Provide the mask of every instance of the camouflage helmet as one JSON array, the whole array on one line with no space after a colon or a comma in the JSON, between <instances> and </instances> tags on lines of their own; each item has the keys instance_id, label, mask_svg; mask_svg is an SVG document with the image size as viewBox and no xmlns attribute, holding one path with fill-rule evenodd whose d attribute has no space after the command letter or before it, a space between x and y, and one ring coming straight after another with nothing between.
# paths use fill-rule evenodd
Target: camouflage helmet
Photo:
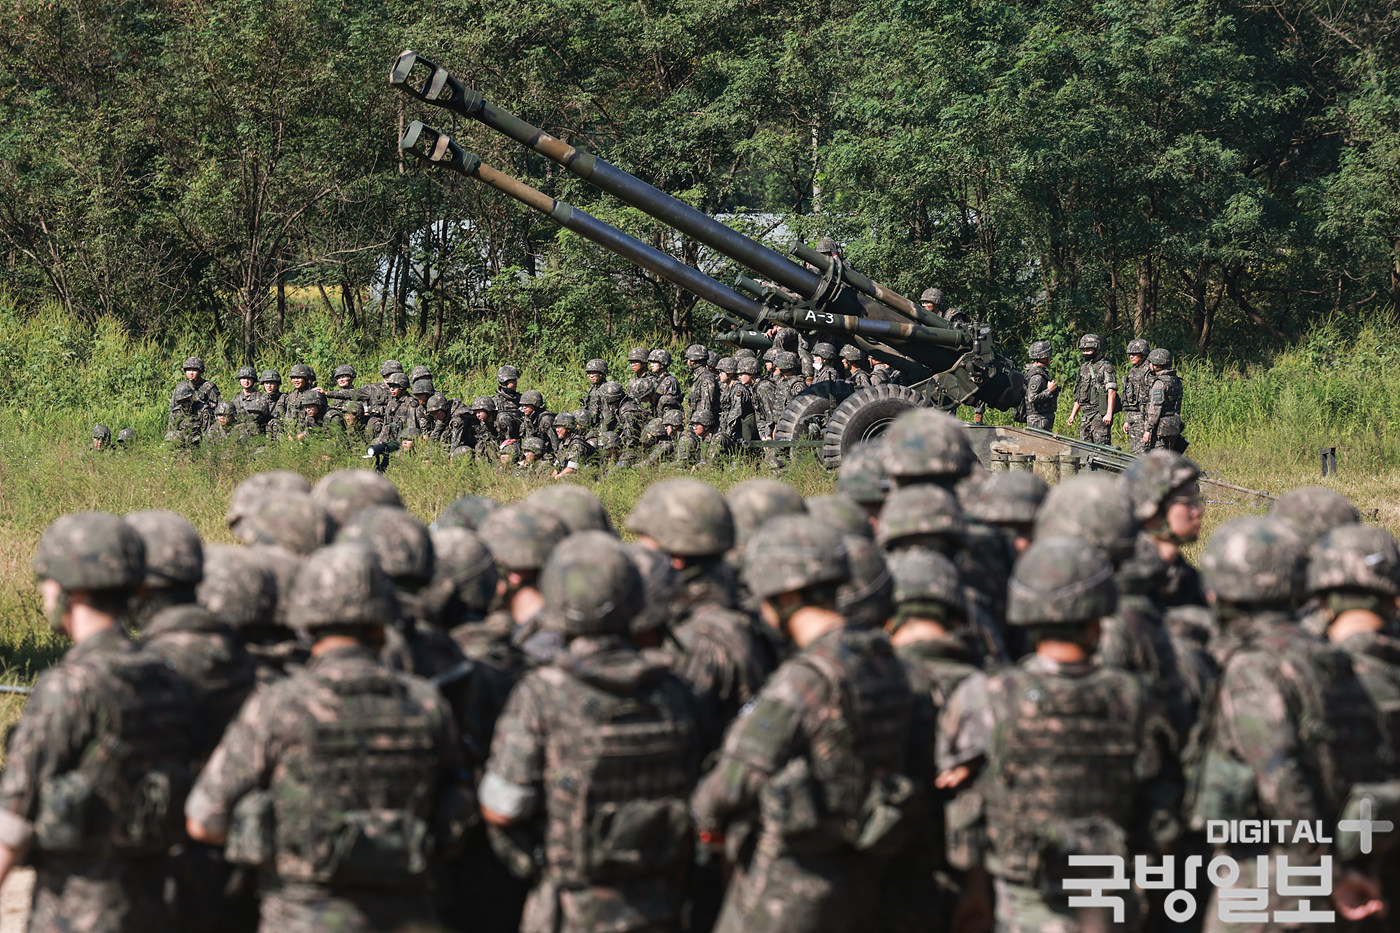
<instances>
[{"instance_id":1,"label":"camouflage helmet","mask_svg":"<svg viewBox=\"0 0 1400 933\"><path fill-rule=\"evenodd\" d=\"M1102 473L1087 473L1077 475L1059 483L1048 492L1036 517L1034 538L1077 537L1088 541L1101 549L1113 564L1118 565L1132 556L1140 526L1127 490L1115 477Z\"/></svg>"},{"instance_id":2,"label":"camouflage helmet","mask_svg":"<svg viewBox=\"0 0 1400 933\"><path fill-rule=\"evenodd\" d=\"M845 495L838 493L830 495L807 497L805 503L807 512L840 531L844 534L867 538L873 538L873 532L867 513L860 505Z\"/></svg>"},{"instance_id":3,"label":"camouflage helmet","mask_svg":"<svg viewBox=\"0 0 1400 933\"><path fill-rule=\"evenodd\" d=\"M758 359L755 357L744 357L736 359L735 369L737 375L744 375L757 376L760 367Z\"/></svg>"},{"instance_id":4,"label":"camouflage helmet","mask_svg":"<svg viewBox=\"0 0 1400 933\"><path fill-rule=\"evenodd\" d=\"M1083 539L1063 535L1036 539L1017 560L1008 584L1007 623L1016 626L1055 625L1091 622L1112 614L1116 607L1118 594L1112 565L1099 548Z\"/></svg>"},{"instance_id":5,"label":"camouflage helmet","mask_svg":"<svg viewBox=\"0 0 1400 933\"><path fill-rule=\"evenodd\" d=\"M734 357L736 361L747 358L757 360L758 356L752 348L744 347L740 347L734 351Z\"/></svg>"},{"instance_id":6,"label":"camouflage helmet","mask_svg":"<svg viewBox=\"0 0 1400 933\"><path fill-rule=\"evenodd\" d=\"M528 504L553 514L561 520L571 534L593 530L614 533L606 508L601 499L587 488L569 483L557 483L537 490L524 501Z\"/></svg>"},{"instance_id":7,"label":"camouflage helmet","mask_svg":"<svg viewBox=\"0 0 1400 933\"><path fill-rule=\"evenodd\" d=\"M634 347L629 352L627 356L628 363L632 362L647 363L649 359L650 350L645 347Z\"/></svg>"},{"instance_id":8,"label":"camouflage helmet","mask_svg":"<svg viewBox=\"0 0 1400 933\"><path fill-rule=\"evenodd\" d=\"M649 351L647 363L657 363L664 367L668 367L672 363L671 356L667 350L660 348Z\"/></svg>"},{"instance_id":9,"label":"camouflage helmet","mask_svg":"<svg viewBox=\"0 0 1400 933\"><path fill-rule=\"evenodd\" d=\"M252 559L264 568L272 582L273 600L271 624L288 628L287 614L290 606L290 595L295 585L296 576L305 558L279 547L268 545L258 545L241 549Z\"/></svg>"},{"instance_id":10,"label":"camouflage helmet","mask_svg":"<svg viewBox=\"0 0 1400 933\"><path fill-rule=\"evenodd\" d=\"M335 539L336 544L357 543L366 547L374 553L381 567L397 584L415 587L428 583L433 575L434 552L428 529L420 520L403 508L388 506L376 506L361 511L341 528Z\"/></svg>"},{"instance_id":11,"label":"camouflage helmet","mask_svg":"<svg viewBox=\"0 0 1400 933\"><path fill-rule=\"evenodd\" d=\"M762 356L762 361L765 363L770 363L774 361L779 351L776 347L770 347L765 350Z\"/></svg>"},{"instance_id":12,"label":"camouflage helmet","mask_svg":"<svg viewBox=\"0 0 1400 933\"><path fill-rule=\"evenodd\" d=\"M488 515L501 507L499 502L488 497L476 495L465 495L453 501L443 508L437 519L430 527L434 530L452 528L462 528L475 531Z\"/></svg>"},{"instance_id":13,"label":"camouflage helmet","mask_svg":"<svg viewBox=\"0 0 1400 933\"><path fill-rule=\"evenodd\" d=\"M593 358L586 362L584 368L586 374L591 374L596 373L602 375L607 375L608 371L608 366L605 360L598 358Z\"/></svg>"},{"instance_id":14,"label":"camouflage helmet","mask_svg":"<svg viewBox=\"0 0 1400 933\"><path fill-rule=\"evenodd\" d=\"M672 601L681 585L680 575L675 571L667 555L633 543L624 545L639 574L643 589L643 606L632 619L630 627L633 634L655 631L668 627L673 620Z\"/></svg>"},{"instance_id":15,"label":"camouflage helmet","mask_svg":"<svg viewBox=\"0 0 1400 933\"><path fill-rule=\"evenodd\" d=\"M325 507L310 495L303 493L271 492L253 499L248 503L241 518L232 527L234 534L246 545L274 545L299 555L305 555L327 544L333 536L336 523Z\"/></svg>"},{"instance_id":16,"label":"camouflage helmet","mask_svg":"<svg viewBox=\"0 0 1400 933\"><path fill-rule=\"evenodd\" d=\"M175 388L173 394L173 400L176 404L180 404L188 402L196 397L197 391L194 386L187 382L181 382Z\"/></svg>"},{"instance_id":17,"label":"camouflage helmet","mask_svg":"<svg viewBox=\"0 0 1400 933\"><path fill-rule=\"evenodd\" d=\"M766 478L756 478L736 484L723 497L733 521L735 547L742 549L756 530L775 517L783 515L799 515L807 512L807 506L801 494L793 487L776 479Z\"/></svg>"},{"instance_id":18,"label":"camouflage helmet","mask_svg":"<svg viewBox=\"0 0 1400 933\"><path fill-rule=\"evenodd\" d=\"M715 424L715 417L713 413L706 409L697 409L691 415L689 422L691 425L698 424L708 427L713 427Z\"/></svg>"},{"instance_id":19,"label":"camouflage helmet","mask_svg":"<svg viewBox=\"0 0 1400 933\"><path fill-rule=\"evenodd\" d=\"M942 487L924 484L894 489L885 501L880 513L876 540L881 547L887 550L910 538L928 535L940 535L954 542L962 540L965 529L963 515L953 494Z\"/></svg>"},{"instance_id":20,"label":"camouflage helmet","mask_svg":"<svg viewBox=\"0 0 1400 933\"><path fill-rule=\"evenodd\" d=\"M1095 334L1090 333L1082 336L1079 341L1078 346L1079 350L1093 350L1098 351L1101 347L1101 340L1099 336Z\"/></svg>"},{"instance_id":21,"label":"camouflage helmet","mask_svg":"<svg viewBox=\"0 0 1400 933\"><path fill-rule=\"evenodd\" d=\"M614 381L610 381L603 383L600 387L600 393L604 401L611 403L619 403L625 398L625 391L622 385Z\"/></svg>"},{"instance_id":22,"label":"camouflage helmet","mask_svg":"<svg viewBox=\"0 0 1400 933\"><path fill-rule=\"evenodd\" d=\"M253 381L257 381L257 372L252 366L244 366L237 371L236 378L238 380L246 379Z\"/></svg>"},{"instance_id":23,"label":"camouflage helmet","mask_svg":"<svg viewBox=\"0 0 1400 933\"><path fill-rule=\"evenodd\" d=\"M425 405L425 410L429 413L440 411L450 411L450 407L449 402L445 395L439 392L434 392L428 399Z\"/></svg>"},{"instance_id":24,"label":"camouflage helmet","mask_svg":"<svg viewBox=\"0 0 1400 933\"><path fill-rule=\"evenodd\" d=\"M1226 603L1245 605L1288 605L1295 600L1302 588L1307 549L1289 524L1274 517L1249 516L1231 520L1217 528L1211 536L1200 561L1200 569L1204 588Z\"/></svg>"},{"instance_id":25,"label":"camouflage helmet","mask_svg":"<svg viewBox=\"0 0 1400 933\"><path fill-rule=\"evenodd\" d=\"M124 520L141 535L145 549L146 569L144 585L152 589L165 589L194 586L202 579L204 570L204 549L197 529L187 518L171 511L161 510L149 510L129 513Z\"/></svg>"},{"instance_id":26,"label":"camouflage helmet","mask_svg":"<svg viewBox=\"0 0 1400 933\"><path fill-rule=\"evenodd\" d=\"M396 373L401 374L404 372L402 365L399 361L391 359L383 361L380 368L380 372L381 378L386 378L391 375Z\"/></svg>"},{"instance_id":27,"label":"camouflage helmet","mask_svg":"<svg viewBox=\"0 0 1400 933\"><path fill-rule=\"evenodd\" d=\"M340 410L341 416L353 416L359 419L365 418L367 414L367 409L363 402L359 401L352 401L343 403Z\"/></svg>"},{"instance_id":28,"label":"camouflage helmet","mask_svg":"<svg viewBox=\"0 0 1400 933\"><path fill-rule=\"evenodd\" d=\"M1299 537L1310 546L1319 541L1334 527L1360 522L1360 514L1353 504L1343 495L1326 487L1310 486L1292 489L1280 496L1270 509L1269 516L1287 522Z\"/></svg>"},{"instance_id":29,"label":"camouflage helmet","mask_svg":"<svg viewBox=\"0 0 1400 933\"><path fill-rule=\"evenodd\" d=\"M390 373L390 374L384 378L384 384L389 387L396 387L408 389L409 385L408 377L403 372Z\"/></svg>"},{"instance_id":30,"label":"camouflage helmet","mask_svg":"<svg viewBox=\"0 0 1400 933\"><path fill-rule=\"evenodd\" d=\"M1052 355L1052 346L1048 341L1040 340L1032 343L1028 350L1028 358L1032 360L1044 360L1049 359Z\"/></svg>"},{"instance_id":31,"label":"camouflage helmet","mask_svg":"<svg viewBox=\"0 0 1400 933\"><path fill-rule=\"evenodd\" d=\"M1148 356L1150 347L1147 341L1141 338L1136 338L1128 342L1126 349L1127 355Z\"/></svg>"},{"instance_id":32,"label":"camouflage helmet","mask_svg":"<svg viewBox=\"0 0 1400 933\"><path fill-rule=\"evenodd\" d=\"M518 381L521 374L518 368L510 364L504 364L498 368L497 375L497 380L499 384L504 385L512 381Z\"/></svg>"},{"instance_id":33,"label":"camouflage helmet","mask_svg":"<svg viewBox=\"0 0 1400 933\"><path fill-rule=\"evenodd\" d=\"M860 505L875 505L883 503L889 492L890 484L888 476L884 471L881 445L873 441L866 441L853 447L845 454L840 465L836 489Z\"/></svg>"},{"instance_id":34,"label":"camouflage helmet","mask_svg":"<svg viewBox=\"0 0 1400 933\"><path fill-rule=\"evenodd\" d=\"M450 527L433 529L430 534L434 557L434 573L430 597L440 611L446 604L452 592L469 612L483 616L489 609L496 592L498 573L492 554L476 533L466 528Z\"/></svg>"},{"instance_id":35,"label":"camouflage helmet","mask_svg":"<svg viewBox=\"0 0 1400 933\"><path fill-rule=\"evenodd\" d=\"M798 355L790 351L781 351L775 354L774 360L776 368L780 371L797 371L800 365Z\"/></svg>"},{"instance_id":36,"label":"camouflage helmet","mask_svg":"<svg viewBox=\"0 0 1400 933\"><path fill-rule=\"evenodd\" d=\"M892 553L886 558L894 583L893 599L896 606L909 603L935 602L951 609L962 618L966 613L961 577L951 558L925 548L913 548Z\"/></svg>"},{"instance_id":37,"label":"camouflage helmet","mask_svg":"<svg viewBox=\"0 0 1400 933\"><path fill-rule=\"evenodd\" d=\"M887 475L897 484L924 478L959 478L969 474L976 460L970 446L967 431L958 419L944 412L930 408L917 408L902 413L896 418L882 437L882 464Z\"/></svg>"},{"instance_id":38,"label":"camouflage helmet","mask_svg":"<svg viewBox=\"0 0 1400 933\"><path fill-rule=\"evenodd\" d=\"M498 509L486 517L481 523L478 530L479 535L489 548L498 567L505 571L523 572L538 571L559 542L568 536L568 527L554 514L523 502Z\"/></svg>"},{"instance_id":39,"label":"camouflage helmet","mask_svg":"<svg viewBox=\"0 0 1400 933\"><path fill-rule=\"evenodd\" d=\"M818 242L816 249L818 253L828 256L835 256L839 251L838 245L834 239L829 237L822 237Z\"/></svg>"},{"instance_id":40,"label":"camouflage helmet","mask_svg":"<svg viewBox=\"0 0 1400 933\"><path fill-rule=\"evenodd\" d=\"M541 391L536 389L530 389L522 393L519 403L522 407L531 407L542 410L545 406L545 401Z\"/></svg>"},{"instance_id":41,"label":"camouflage helmet","mask_svg":"<svg viewBox=\"0 0 1400 933\"><path fill-rule=\"evenodd\" d=\"M663 426L670 427L683 427L683 416L679 410L672 408L663 412L660 419Z\"/></svg>"},{"instance_id":42,"label":"camouflage helmet","mask_svg":"<svg viewBox=\"0 0 1400 933\"><path fill-rule=\"evenodd\" d=\"M660 418L652 418L647 421L642 429L643 436L654 439L664 438L666 436L665 427Z\"/></svg>"},{"instance_id":43,"label":"camouflage helmet","mask_svg":"<svg viewBox=\"0 0 1400 933\"><path fill-rule=\"evenodd\" d=\"M314 381L316 377L314 371L309 365L303 363L299 363L292 366L289 372L289 378L295 379L299 378L307 380Z\"/></svg>"},{"instance_id":44,"label":"camouflage helmet","mask_svg":"<svg viewBox=\"0 0 1400 933\"><path fill-rule=\"evenodd\" d=\"M111 438L111 431L105 424L97 424L92 428L91 435L93 439L108 440Z\"/></svg>"},{"instance_id":45,"label":"camouflage helmet","mask_svg":"<svg viewBox=\"0 0 1400 933\"><path fill-rule=\"evenodd\" d=\"M282 380L279 371L275 369L268 369L261 372L258 378L260 384L280 384Z\"/></svg>"},{"instance_id":46,"label":"camouflage helmet","mask_svg":"<svg viewBox=\"0 0 1400 933\"><path fill-rule=\"evenodd\" d=\"M844 542L839 532L810 515L780 515L757 529L746 545L742 571L743 579L753 596L763 599L821 584L839 584L849 579L851 572Z\"/></svg>"},{"instance_id":47,"label":"camouflage helmet","mask_svg":"<svg viewBox=\"0 0 1400 933\"><path fill-rule=\"evenodd\" d=\"M837 588L837 609L850 621L860 626L879 628L887 621L893 609L894 582L883 554L867 536L842 534L841 541L846 553L850 577Z\"/></svg>"},{"instance_id":48,"label":"camouflage helmet","mask_svg":"<svg viewBox=\"0 0 1400 933\"><path fill-rule=\"evenodd\" d=\"M708 351L702 344L692 344L685 349L684 354L685 361L692 362L703 363L707 361L708 357Z\"/></svg>"},{"instance_id":49,"label":"camouflage helmet","mask_svg":"<svg viewBox=\"0 0 1400 933\"><path fill-rule=\"evenodd\" d=\"M1129 465L1122 475L1122 481L1131 499L1135 516L1141 521L1145 522L1162 512L1163 505L1174 492L1199 479L1200 470L1193 462L1178 453L1162 449L1154 449L1140 456Z\"/></svg>"},{"instance_id":50,"label":"camouflage helmet","mask_svg":"<svg viewBox=\"0 0 1400 933\"><path fill-rule=\"evenodd\" d=\"M974 482L970 477L966 486L959 486L959 499L966 517L986 524L999 525L1033 525L1038 510L1047 494L1048 486L1040 476L1031 471L1007 471L983 474Z\"/></svg>"},{"instance_id":51,"label":"camouflage helmet","mask_svg":"<svg viewBox=\"0 0 1400 933\"><path fill-rule=\"evenodd\" d=\"M204 551L204 575L196 588L196 602L234 629L272 624L277 596L276 581L269 569L248 549L226 544L211 544Z\"/></svg>"},{"instance_id":52,"label":"camouflage helmet","mask_svg":"<svg viewBox=\"0 0 1400 933\"><path fill-rule=\"evenodd\" d=\"M342 364L335 367L332 377L338 379L342 377L348 377L352 379L357 376L357 372L354 366L350 364Z\"/></svg>"},{"instance_id":53,"label":"camouflage helmet","mask_svg":"<svg viewBox=\"0 0 1400 933\"><path fill-rule=\"evenodd\" d=\"M123 428L118 432L117 439L118 443L124 444L136 440L136 432L131 428Z\"/></svg>"},{"instance_id":54,"label":"camouflage helmet","mask_svg":"<svg viewBox=\"0 0 1400 933\"><path fill-rule=\"evenodd\" d=\"M402 507L402 500L396 487L390 480L372 470L346 469L330 473L318 480L312 490L312 497L324 506L338 525L346 525L359 511L378 505Z\"/></svg>"},{"instance_id":55,"label":"camouflage helmet","mask_svg":"<svg viewBox=\"0 0 1400 933\"><path fill-rule=\"evenodd\" d=\"M432 376L431 367L421 364L413 367L409 373L409 377L410 383L415 383L421 380L426 379L431 380Z\"/></svg>"},{"instance_id":56,"label":"camouflage helmet","mask_svg":"<svg viewBox=\"0 0 1400 933\"><path fill-rule=\"evenodd\" d=\"M1145 533L1137 535L1133 553L1130 557L1118 565L1115 578L1121 595L1159 596L1169 570L1166 561L1162 559L1155 540Z\"/></svg>"},{"instance_id":57,"label":"camouflage helmet","mask_svg":"<svg viewBox=\"0 0 1400 933\"><path fill-rule=\"evenodd\" d=\"M392 582L370 549L359 543L337 543L317 550L300 564L290 596L287 614L288 622L296 628L311 629L333 626L378 626L397 618L399 611Z\"/></svg>"},{"instance_id":58,"label":"camouflage helmet","mask_svg":"<svg viewBox=\"0 0 1400 933\"><path fill-rule=\"evenodd\" d=\"M734 375L737 373L737 361L732 357L721 357L716 363L716 371L723 374Z\"/></svg>"},{"instance_id":59,"label":"camouflage helmet","mask_svg":"<svg viewBox=\"0 0 1400 933\"><path fill-rule=\"evenodd\" d=\"M497 406L494 397L488 396L475 397L471 407L474 412L484 411L493 412L497 412Z\"/></svg>"},{"instance_id":60,"label":"camouflage helmet","mask_svg":"<svg viewBox=\"0 0 1400 933\"><path fill-rule=\"evenodd\" d=\"M735 523L729 504L718 490L706 483L690 478L672 478L657 482L648 487L626 519L625 526L628 530L654 539L662 551L676 556L689 557L709 557L721 555L735 545Z\"/></svg>"},{"instance_id":61,"label":"camouflage helmet","mask_svg":"<svg viewBox=\"0 0 1400 933\"><path fill-rule=\"evenodd\" d=\"M707 350L706 357L706 364L709 368L714 369L720 358L719 353L713 350Z\"/></svg>"},{"instance_id":62,"label":"camouflage helmet","mask_svg":"<svg viewBox=\"0 0 1400 933\"><path fill-rule=\"evenodd\" d=\"M520 443L523 452L528 453L543 454L546 449L546 444L543 438L537 435L524 438Z\"/></svg>"},{"instance_id":63,"label":"camouflage helmet","mask_svg":"<svg viewBox=\"0 0 1400 933\"><path fill-rule=\"evenodd\" d=\"M823 341L815 344L812 349L811 352L814 357L819 357L826 361L832 360L836 358L837 352L835 346L828 342Z\"/></svg>"},{"instance_id":64,"label":"camouflage helmet","mask_svg":"<svg viewBox=\"0 0 1400 933\"><path fill-rule=\"evenodd\" d=\"M235 406L228 400L221 400L215 407L214 412L215 416L232 416L236 414Z\"/></svg>"},{"instance_id":65,"label":"camouflage helmet","mask_svg":"<svg viewBox=\"0 0 1400 933\"><path fill-rule=\"evenodd\" d=\"M541 570L539 588L545 602L542 618L546 627L559 631L567 637L627 634L632 617L642 608L644 600L643 581L626 547L612 535L598 531L584 531L569 536L556 546Z\"/></svg>"},{"instance_id":66,"label":"camouflage helmet","mask_svg":"<svg viewBox=\"0 0 1400 933\"><path fill-rule=\"evenodd\" d=\"M314 408L319 412L326 404L326 398L322 393L316 392L303 393L300 403L302 408Z\"/></svg>"},{"instance_id":67,"label":"camouflage helmet","mask_svg":"<svg viewBox=\"0 0 1400 933\"><path fill-rule=\"evenodd\" d=\"M866 354L858 347L852 344L847 344L842 347L839 353L841 359L860 364L866 362Z\"/></svg>"},{"instance_id":68,"label":"camouflage helmet","mask_svg":"<svg viewBox=\"0 0 1400 933\"><path fill-rule=\"evenodd\" d=\"M250 503L268 493L285 492L305 494L312 491L311 483L298 473L288 470L258 472L246 479L235 488L230 497L229 507L225 517L226 524L231 528L243 516Z\"/></svg>"},{"instance_id":69,"label":"camouflage helmet","mask_svg":"<svg viewBox=\"0 0 1400 933\"><path fill-rule=\"evenodd\" d=\"M1313 549L1307 573L1307 594L1338 590L1356 591L1394 597L1400 596L1400 547L1392 536L1382 528L1373 525L1354 524L1335 527Z\"/></svg>"},{"instance_id":70,"label":"camouflage helmet","mask_svg":"<svg viewBox=\"0 0 1400 933\"><path fill-rule=\"evenodd\" d=\"M656 392L655 384L651 379L644 377L634 377L628 381L626 389L627 395L637 401L644 401Z\"/></svg>"},{"instance_id":71,"label":"camouflage helmet","mask_svg":"<svg viewBox=\"0 0 1400 933\"><path fill-rule=\"evenodd\" d=\"M576 427L577 420L573 413L569 412L558 412L553 419L553 425L554 429L563 428L571 430Z\"/></svg>"},{"instance_id":72,"label":"camouflage helmet","mask_svg":"<svg viewBox=\"0 0 1400 933\"><path fill-rule=\"evenodd\" d=\"M942 304L944 299L944 295L941 289L935 287L925 288L921 294L919 299L921 303L931 303L937 306Z\"/></svg>"},{"instance_id":73,"label":"camouflage helmet","mask_svg":"<svg viewBox=\"0 0 1400 933\"><path fill-rule=\"evenodd\" d=\"M142 538L135 528L114 514L87 510L62 516L50 524L40 539L31 567L37 579L56 581L64 591L130 590L142 584L145 573L145 550Z\"/></svg>"},{"instance_id":74,"label":"camouflage helmet","mask_svg":"<svg viewBox=\"0 0 1400 933\"><path fill-rule=\"evenodd\" d=\"M193 356L185 359L181 368L186 371L190 370L194 370L202 373L205 369L205 364L201 358Z\"/></svg>"},{"instance_id":75,"label":"camouflage helmet","mask_svg":"<svg viewBox=\"0 0 1400 933\"><path fill-rule=\"evenodd\" d=\"M1147 361L1154 366L1170 366L1172 363L1172 352L1164 347L1159 347L1147 355Z\"/></svg>"},{"instance_id":76,"label":"camouflage helmet","mask_svg":"<svg viewBox=\"0 0 1400 933\"><path fill-rule=\"evenodd\" d=\"M417 395L431 395L436 391L433 381L428 378L421 378L412 382L410 394Z\"/></svg>"}]
</instances>

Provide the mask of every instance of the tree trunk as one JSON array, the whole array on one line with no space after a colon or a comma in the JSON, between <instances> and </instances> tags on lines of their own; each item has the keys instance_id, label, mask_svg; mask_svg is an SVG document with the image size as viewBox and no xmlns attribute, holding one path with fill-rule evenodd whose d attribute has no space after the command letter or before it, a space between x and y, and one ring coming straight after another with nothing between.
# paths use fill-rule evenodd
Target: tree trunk
<instances>
[{"instance_id":1,"label":"tree trunk","mask_svg":"<svg viewBox=\"0 0 1400 933\"><path fill-rule=\"evenodd\" d=\"M1143 257L1138 266L1137 287L1133 326L1134 333L1139 336L1147 332L1155 316L1152 261L1150 252Z\"/></svg>"},{"instance_id":2,"label":"tree trunk","mask_svg":"<svg viewBox=\"0 0 1400 933\"><path fill-rule=\"evenodd\" d=\"M1104 332L1113 332L1117 330L1118 322L1118 283L1115 265L1110 259L1106 264L1108 275L1108 282L1104 321Z\"/></svg>"},{"instance_id":3,"label":"tree trunk","mask_svg":"<svg viewBox=\"0 0 1400 933\"><path fill-rule=\"evenodd\" d=\"M253 365L257 349L255 331L257 303L256 287L250 286L245 290L242 311L242 356L244 365Z\"/></svg>"},{"instance_id":4,"label":"tree trunk","mask_svg":"<svg viewBox=\"0 0 1400 933\"><path fill-rule=\"evenodd\" d=\"M276 317L277 329L279 337L285 332L286 298L286 270L279 265L276 286Z\"/></svg>"}]
</instances>

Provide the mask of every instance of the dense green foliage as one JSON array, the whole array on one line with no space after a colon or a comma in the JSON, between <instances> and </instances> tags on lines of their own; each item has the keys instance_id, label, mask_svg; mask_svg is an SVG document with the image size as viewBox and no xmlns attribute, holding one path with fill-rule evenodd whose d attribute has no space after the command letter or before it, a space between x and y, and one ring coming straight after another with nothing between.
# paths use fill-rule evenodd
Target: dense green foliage
<instances>
[{"instance_id":1,"label":"dense green foliage","mask_svg":"<svg viewBox=\"0 0 1400 933\"><path fill-rule=\"evenodd\" d=\"M908 294L935 283L997 329L1011 350L1037 336L1092 327L1112 335L1148 334L1159 344L1258 355L1321 319L1394 313L1400 296L1400 9L1379 0L1337 5L1310 0L1130 0L764 3L682 0L661 5L559 0L466 0L390 6L342 0L17 0L0 10L0 265L29 312L49 301L86 322L108 317L168 346L195 333L245 359L299 340L308 303L335 321L333 339L362 345L412 335L472 364L525 348L598 354L637 336L705 334L708 314L691 299L475 184L402 165L395 142L407 119L427 117L492 162L692 262L716 260L490 131L411 106L392 93L384 77L395 52L409 46L444 63L494 101L709 211L785 220L788 234L838 236L858 266Z\"/></svg>"}]
</instances>

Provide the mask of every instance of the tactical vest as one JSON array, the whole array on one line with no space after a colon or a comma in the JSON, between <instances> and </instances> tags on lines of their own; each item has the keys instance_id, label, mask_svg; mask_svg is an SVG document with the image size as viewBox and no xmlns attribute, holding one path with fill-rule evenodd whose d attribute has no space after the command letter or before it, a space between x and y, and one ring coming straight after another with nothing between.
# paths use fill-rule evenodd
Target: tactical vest
<instances>
[{"instance_id":1,"label":"tactical vest","mask_svg":"<svg viewBox=\"0 0 1400 933\"><path fill-rule=\"evenodd\" d=\"M1056 850L1082 827L1107 824L1121 832L1130 824L1136 789L1135 765L1143 732L1144 695L1135 677L1101 668L1081 677L1056 676L1023 665L999 674L1000 688L988 691L996 725L988 752L988 774L985 782L987 833L992 852L987 861L991 874L1025 885L1041 880Z\"/></svg>"},{"instance_id":2,"label":"tactical vest","mask_svg":"<svg viewBox=\"0 0 1400 933\"><path fill-rule=\"evenodd\" d=\"M546 811L549 815L545 842L551 874L564 884L612 884L673 873L687 860L692 839L687 804L698 769L698 742L689 693L681 682L666 674L629 696L612 692L567 674L549 709L570 713L558 726L549 730L546 751Z\"/></svg>"},{"instance_id":3,"label":"tactical vest","mask_svg":"<svg viewBox=\"0 0 1400 933\"><path fill-rule=\"evenodd\" d=\"M190 786L194 720L189 695L182 681L159 658L137 652L101 652L71 663L85 682L97 705L97 734L89 740L75 768L47 780L40 789L38 815L34 824L40 852L132 856L161 854L184 836L183 804Z\"/></svg>"},{"instance_id":4,"label":"tactical vest","mask_svg":"<svg viewBox=\"0 0 1400 933\"><path fill-rule=\"evenodd\" d=\"M336 679L308 672L321 696L287 746L270 790L275 816L275 864L280 880L316 883L335 887L412 888L426 881L432 845L429 821L434 808L439 767L434 720L393 673L382 669L359 669Z\"/></svg>"},{"instance_id":5,"label":"tactical vest","mask_svg":"<svg viewBox=\"0 0 1400 933\"><path fill-rule=\"evenodd\" d=\"M147 643L147 650L166 659L194 690L196 709L201 721L198 747L201 760L211 754L229 723L235 718L256 682L256 671L251 657L236 644L236 635L221 623L211 625L209 613L202 606L180 605L166 609L150 622L153 626L163 619L169 625L154 632Z\"/></svg>"},{"instance_id":6,"label":"tactical vest","mask_svg":"<svg viewBox=\"0 0 1400 933\"><path fill-rule=\"evenodd\" d=\"M1181 416L1182 396L1182 384L1173 371L1165 370L1157 373L1150 389L1149 404L1157 410L1158 420L1156 430L1161 437L1176 437L1181 435L1183 428Z\"/></svg>"},{"instance_id":7,"label":"tactical vest","mask_svg":"<svg viewBox=\"0 0 1400 933\"><path fill-rule=\"evenodd\" d=\"M1123 381L1122 401L1125 412L1138 413L1146 403L1152 381L1152 372L1149 364L1143 363L1131 367L1125 375Z\"/></svg>"}]
</instances>

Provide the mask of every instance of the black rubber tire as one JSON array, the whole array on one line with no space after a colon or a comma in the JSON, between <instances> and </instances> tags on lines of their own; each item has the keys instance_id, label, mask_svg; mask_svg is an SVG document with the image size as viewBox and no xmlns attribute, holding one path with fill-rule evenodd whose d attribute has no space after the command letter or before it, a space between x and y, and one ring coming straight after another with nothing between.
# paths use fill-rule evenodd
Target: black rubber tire
<instances>
[{"instance_id":1,"label":"black rubber tire","mask_svg":"<svg viewBox=\"0 0 1400 933\"><path fill-rule=\"evenodd\" d=\"M850 396L836 408L828 419L820 455L822 461L829 469L838 469L847 450L857 444L882 434L897 416L910 409L931 407L930 401L922 393L905 386L883 384L859 390Z\"/></svg>"},{"instance_id":2,"label":"black rubber tire","mask_svg":"<svg viewBox=\"0 0 1400 933\"><path fill-rule=\"evenodd\" d=\"M774 440L789 441L806 439L807 425L814 420L824 420L828 414L853 393L854 387L846 381L831 380L810 386L794 397L783 412L774 428Z\"/></svg>"}]
</instances>

